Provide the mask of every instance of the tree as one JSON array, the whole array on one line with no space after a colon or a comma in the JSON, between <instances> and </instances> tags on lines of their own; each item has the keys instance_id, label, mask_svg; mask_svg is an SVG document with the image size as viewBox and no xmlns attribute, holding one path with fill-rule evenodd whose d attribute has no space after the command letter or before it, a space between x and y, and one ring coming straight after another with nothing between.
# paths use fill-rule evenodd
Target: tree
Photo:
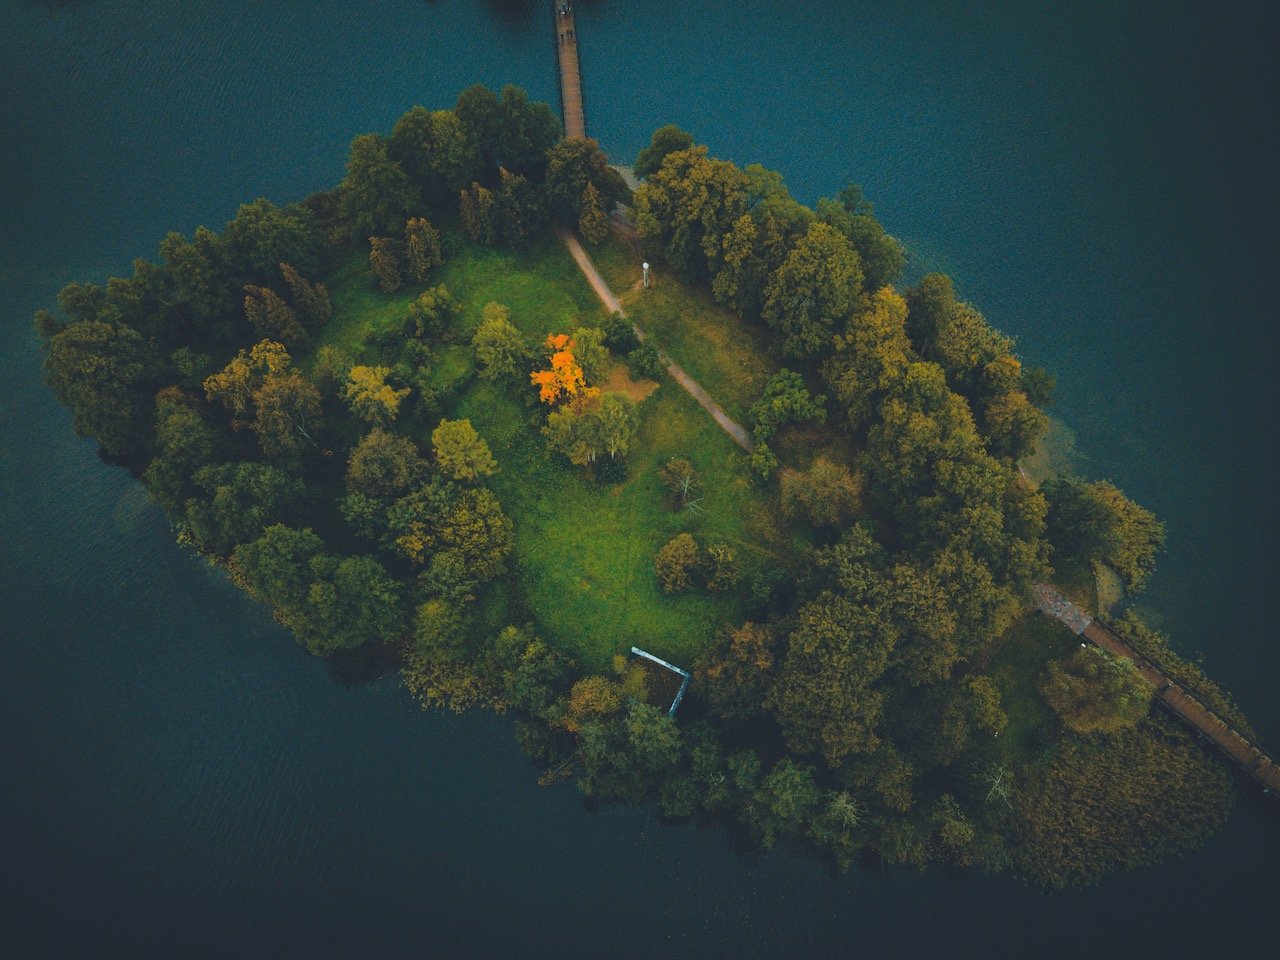
<instances>
[{"instance_id":1,"label":"tree","mask_svg":"<svg viewBox=\"0 0 1280 960\"><path fill-rule=\"evenodd\" d=\"M834 463L823 457L816 457L808 472L786 471L781 475L781 503L784 514L789 517L804 516L815 526L838 525L846 523L862 510L863 478L843 465Z\"/></svg>"},{"instance_id":2,"label":"tree","mask_svg":"<svg viewBox=\"0 0 1280 960\"><path fill-rule=\"evenodd\" d=\"M688 589L693 585L695 576L702 566L703 556L695 539L688 533L682 533L675 536L659 550L655 558L655 571L660 585L665 593L677 593Z\"/></svg>"},{"instance_id":3,"label":"tree","mask_svg":"<svg viewBox=\"0 0 1280 960\"><path fill-rule=\"evenodd\" d=\"M706 698L714 714L725 720L747 719L763 712L765 698L770 684L775 663L776 637L768 626L748 622L735 629L722 632L714 645L704 651L695 667L695 675L698 679L697 691Z\"/></svg>"},{"instance_id":4,"label":"tree","mask_svg":"<svg viewBox=\"0 0 1280 960\"><path fill-rule=\"evenodd\" d=\"M238 545L252 541L269 525L289 521L301 502L305 492L302 484L276 467L249 462L203 466L194 473L194 484L204 494L203 498L188 500L186 507L186 524L196 542L206 551L226 556Z\"/></svg>"},{"instance_id":5,"label":"tree","mask_svg":"<svg viewBox=\"0 0 1280 960\"><path fill-rule=\"evenodd\" d=\"M1117 571L1129 592L1139 592L1154 569L1156 555L1164 543L1164 525L1150 512L1125 496L1118 488L1107 482L1087 483L1076 478L1053 478L1044 485L1044 492L1049 505L1047 520L1048 535L1055 549L1067 556L1087 561L1098 560Z\"/></svg>"},{"instance_id":6,"label":"tree","mask_svg":"<svg viewBox=\"0 0 1280 960\"><path fill-rule=\"evenodd\" d=\"M325 345L317 349L312 369L312 379L325 401L331 400L339 396L341 390L347 382L352 364L350 357L342 351L330 345Z\"/></svg>"},{"instance_id":7,"label":"tree","mask_svg":"<svg viewBox=\"0 0 1280 960\"><path fill-rule=\"evenodd\" d=\"M584 214L587 190L593 194L601 214L605 215L614 202L626 200L630 193L620 174L609 165L607 158L594 139L578 138L561 139L548 153L546 179L547 201L551 213L565 224L576 224Z\"/></svg>"},{"instance_id":8,"label":"tree","mask_svg":"<svg viewBox=\"0 0 1280 960\"><path fill-rule=\"evenodd\" d=\"M863 198L862 191L858 185L852 184L843 189L834 200L825 198L819 200L816 206L817 217L841 232L857 250L864 269L866 289L874 291L897 280L905 263L905 256L901 244L886 232L874 215L872 205Z\"/></svg>"},{"instance_id":9,"label":"tree","mask_svg":"<svg viewBox=\"0 0 1280 960\"><path fill-rule=\"evenodd\" d=\"M1133 727L1147 714L1154 689L1131 661L1115 657L1100 648L1083 645L1066 661L1052 661L1039 691L1069 729L1082 734L1099 732L1113 734Z\"/></svg>"},{"instance_id":10,"label":"tree","mask_svg":"<svg viewBox=\"0 0 1280 960\"><path fill-rule=\"evenodd\" d=\"M881 711L884 695L872 687L887 668L896 637L894 628L869 607L858 605L847 598L825 592L799 609L787 641L787 651L767 701L791 749L800 753L820 753L831 767L839 765L847 755L871 752L880 741L874 729Z\"/></svg>"},{"instance_id":11,"label":"tree","mask_svg":"<svg viewBox=\"0 0 1280 960\"><path fill-rule=\"evenodd\" d=\"M177 522L182 518L188 481L194 471L213 460L219 447L217 433L204 421L194 402L176 388L166 388L156 396L155 437L156 455L143 474L143 480L153 500L159 503L171 520Z\"/></svg>"},{"instance_id":12,"label":"tree","mask_svg":"<svg viewBox=\"0 0 1280 960\"><path fill-rule=\"evenodd\" d=\"M352 142L345 176L340 187L340 207L342 219L353 238L366 237L374 234L387 235L397 231L420 203L420 192L402 168L388 156L386 140L375 134L357 136Z\"/></svg>"},{"instance_id":13,"label":"tree","mask_svg":"<svg viewBox=\"0 0 1280 960\"><path fill-rule=\"evenodd\" d=\"M480 369L480 374L483 378L491 380L516 378L527 359L528 351L520 331L509 321L510 311L506 306L492 301L484 307L481 322L472 338L472 343Z\"/></svg>"},{"instance_id":14,"label":"tree","mask_svg":"<svg viewBox=\"0 0 1280 960\"><path fill-rule=\"evenodd\" d=\"M576 361L582 370L585 383L594 386L606 379L612 360L608 349L604 344L605 334L599 327L578 327L571 333L570 346Z\"/></svg>"},{"instance_id":15,"label":"tree","mask_svg":"<svg viewBox=\"0 0 1280 960\"><path fill-rule=\"evenodd\" d=\"M387 145L388 157L398 163L429 203L437 207L452 199L462 187L480 174L481 159L477 145L470 137L456 114L449 110L428 111L423 106L414 106L397 120Z\"/></svg>"},{"instance_id":16,"label":"tree","mask_svg":"<svg viewBox=\"0 0 1280 960\"><path fill-rule=\"evenodd\" d=\"M258 538L235 548L232 559L232 568L253 598L272 607L283 622L300 634L305 627L304 621L309 590L313 577L310 564L312 559L322 554L324 543L310 528L298 530L278 523L266 528Z\"/></svg>"},{"instance_id":17,"label":"tree","mask_svg":"<svg viewBox=\"0 0 1280 960\"><path fill-rule=\"evenodd\" d=\"M260 338L278 341L292 347L305 346L310 340L298 317L279 295L269 288L245 285L244 313L255 332Z\"/></svg>"},{"instance_id":18,"label":"tree","mask_svg":"<svg viewBox=\"0 0 1280 960\"><path fill-rule=\"evenodd\" d=\"M813 778L813 768L796 763L789 758L783 758L773 767L753 794L744 811L744 819L758 841L766 848L772 847L780 836L792 836L798 834L818 803L821 796Z\"/></svg>"},{"instance_id":19,"label":"tree","mask_svg":"<svg viewBox=\"0 0 1280 960\"><path fill-rule=\"evenodd\" d=\"M770 218L760 223L751 213L743 213L723 237L720 264L712 282L712 293L718 301L753 319L757 318L763 304L765 287L770 276L781 264L769 262L768 253L769 241L778 239L777 223Z\"/></svg>"},{"instance_id":20,"label":"tree","mask_svg":"<svg viewBox=\"0 0 1280 960\"><path fill-rule=\"evenodd\" d=\"M208 399L220 401L233 415L239 416L246 413L255 394L267 377L283 373L290 363L290 356L282 344L269 340L263 340L247 351L243 350L221 371L206 378L203 385Z\"/></svg>"},{"instance_id":21,"label":"tree","mask_svg":"<svg viewBox=\"0 0 1280 960\"><path fill-rule=\"evenodd\" d=\"M170 232L160 244L160 253L173 281L175 302L197 330L215 335L228 333L227 324L237 306L236 291L243 280L233 274L227 259L226 245L222 238L207 228L202 226L197 228L190 242L175 232Z\"/></svg>"},{"instance_id":22,"label":"tree","mask_svg":"<svg viewBox=\"0 0 1280 960\"><path fill-rule=\"evenodd\" d=\"M341 558L323 556L312 559L311 566L316 577L308 589L307 616L311 626L302 637L312 653L325 654L342 649L350 649L372 643L395 640L402 636L404 621L399 585L373 557L357 556Z\"/></svg>"},{"instance_id":23,"label":"tree","mask_svg":"<svg viewBox=\"0 0 1280 960\"><path fill-rule=\"evenodd\" d=\"M439 598L434 598L422 604L417 608L414 625L414 653L434 662L457 662L465 657L467 639L465 622L458 605Z\"/></svg>"},{"instance_id":24,"label":"tree","mask_svg":"<svg viewBox=\"0 0 1280 960\"><path fill-rule=\"evenodd\" d=\"M588 182L583 191L579 205L580 211L577 222L580 233L587 242L593 245L597 245L606 239L609 231L608 218L599 192L593 184Z\"/></svg>"},{"instance_id":25,"label":"tree","mask_svg":"<svg viewBox=\"0 0 1280 960\"><path fill-rule=\"evenodd\" d=\"M586 723L612 715L619 711L624 705L620 686L617 682L602 676L592 675L577 681L573 686L569 697L565 725L571 732L579 732Z\"/></svg>"},{"instance_id":26,"label":"tree","mask_svg":"<svg viewBox=\"0 0 1280 960\"><path fill-rule=\"evenodd\" d=\"M456 421L442 420L432 432L432 444L436 460L441 470L456 480L475 482L479 477L493 474L497 469L497 464L486 442L475 430L468 418Z\"/></svg>"},{"instance_id":27,"label":"tree","mask_svg":"<svg viewBox=\"0 0 1280 960\"><path fill-rule=\"evenodd\" d=\"M543 428L550 449L563 455L574 465L585 466L593 462L603 446L600 418L581 403L568 403L550 412Z\"/></svg>"},{"instance_id":28,"label":"tree","mask_svg":"<svg viewBox=\"0 0 1280 960\"><path fill-rule=\"evenodd\" d=\"M546 404L555 404L558 400L578 395L585 388L585 375L574 354L574 340L566 335L548 335L544 345L549 354L550 369L535 371L530 374L531 383L539 387L539 399Z\"/></svg>"},{"instance_id":29,"label":"tree","mask_svg":"<svg viewBox=\"0 0 1280 960\"><path fill-rule=\"evenodd\" d=\"M911 342L917 351L923 354L930 350L939 332L946 323L949 314L956 304L954 289L951 279L944 274L932 273L924 276L916 286L908 290L906 298L908 307L907 330Z\"/></svg>"},{"instance_id":30,"label":"tree","mask_svg":"<svg viewBox=\"0 0 1280 960\"><path fill-rule=\"evenodd\" d=\"M309 382L293 371L267 376L253 395L255 416L251 426L266 457L289 460L296 458L306 445L317 446L311 433L322 425L319 391Z\"/></svg>"},{"instance_id":31,"label":"tree","mask_svg":"<svg viewBox=\"0 0 1280 960\"><path fill-rule=\"evenodd\" d=\"M187 472L191 472L212 461L219 444L218 434L207 424L194 403L185 396L170 389L157 394L155 442L159 455Z\"/></svg>"},{"instance_id":32,"label":"tree","mask_svg":"<svg viewBox=\"0 0 1280 960\"><path fill-rule=\"evenodd\" d=\"M841 333L854 313L862 287L863 277L858 254L843 236L825 223L812 223L782 265L773 275L766 286L763 314L765 322L781 335L781 350L788 356L804 358L828 351L836 334Z\"/></svg>"},{"instance_id":33,"label":"tree","mask_svg":"<svg viewBox=\"0 0 1280 960\"><path fill-rule=\"evenodd\" d=\"M327 287L322 283L311 283L289 264L281 262L278 266L290 290L293 303L303 324L310 329L318 329L328 323L332 316L332 307Z\"/></svg>"},{"instance_id":34,"label":"tree","mask_svg":"<svg viewBox=\"0 0 1280 960\"><path fill-rule=\"evenodd\" d=\"M907 302L889 287L873 292L867 309L856 312L845 333L835 338L836 352L823 364L822 371L824 378L843 407L853 430L860 430L869 424L881 401L902 381L911 358L911 347L905 332Z\"/></svg>"},{"instance_id":35,"label":"tree","mask_svg":"<svg viewBox=\"0 0 1280 960\"><path fill-rule=\"evenodd\" d=\"M466 141L475 152L483 170L496 170L501 152L501 129L500 108L496 94L482 85L477 84L462 91L457 98L453 111L461 127Z\"/></svg>"},{"instance_id":36,"label":"tree","mask_svg":"<svg viewBox=\"0 0 1280 960\"><path fill-rule=\"evenodd\" d=\"M405 225L405 253L409 275L418 283L426 282L429 271L443 262L439 233L426 218L410 218Z\"/></svg>"},{"instance_id":37,"label":"tree","mask_svg":"<svg viewBox=\"0 0 1280 960\"><path fill-rule=\"evenodd\" d=\"M752 426L752 439L757 444L763 444L772 438L780 427L788 423L810 420L820 423L826 420L825 397L821 396L814 398L808 391L800 374L783 368L768 380L760 399L753 403L747 416Z\"/></svg>"},{"instance_id":38,"label":"tree","mask_svg":"<svg viewBox=\"0 0 1280 960\"><path fill-rule=\"evenodd\" d=\"M71 410L74 428L78 436L92 436L108 454L123 456L142 448L153 405L151 381L157 371L157 362L150 347L137 332L129 327L96 321L86 321L71 325L52 337L44 364L46 381L60 401Z\"/></svg>"},{"instance_id":39,"label":"tree","mask_svg":"<svg viewBox=\"0 0 1280 960\"><path fill-rule=\"evenodd\" d=\"M659 476L664 485L676 496L679 505L682 509L694 502L692 495L698 483L697 473L692 463L686 458L670 458L659 471Z\"/></svg>"},{"instance_id":40,"label":"tree","mask_svg":"<svg viewBox=\"0 0 1280 960\"><path fill-rule=\"evenodd\" d=\"M385 426L395 419L402 401L410 392L409 388L395 389L386 382L387 375L391 372L389 368L358 365L351 368L344 395L356 416L368 422Z\"/></svg>"},{"instance_id":41,"label":"tree","mask_svg":"<svg viewBox=\"0 0 1280 960\"><path fill-rule=\"evenodd\" d=\"M598 419L600 440L602 445L608 452L611 459L626 455L634 440L638 427L638 416L635 403L627 395L619 393L606 393L601 399L599 409L592 414Z\"/></svg>"},{"instance_id":42,"label":"tree","mask_svg":"<svg viewBox=\"0 0 1280 960\"><path fill-rule=\"evenodd\" d=\"M858 835L864 814L863 805L846 790L826 794L826 798L810 823L809 835L819 847L829 850L841 872L848 871L859 848Z\"/></svg>"},{"instance_id":43,"label":"tree","mask_svg":"<svg viewBox=\"0 0 1280 960\"><path fill-rule=\"evenodd\" d=\"M497 497L488 489L467 489L461 493L445 514L439 526L439 541L444 550L454 552L466 570L479 582L487 582L502 572L513 545L513 527L511 521L503 512Z\"/></svg>"},{"instance_id":44,"label":"tree","mask_svg":"<svg viewBox=\"0 0 1280 960\"><path fill-rule=\"evenodd\" d=\"M982 427L988 441L988 449L994 456L1003 457L1016 461L1034 452L1040 439L1048 429L1049 424L1048 417L1028 400L1027 395L1019 390L1000 394L988 400L983 408Z\"/></svg>"},{"instance_id":45,"label":"tree","mask_svg":"<svg viewBox=\"0 0 1280 960\"><path fill-rule=\"evenodd\" d=\"M377 280L382 293L389 294L395 292L402 284L401 264L392 246L391 238L384 237L371 237L369 238L370 248L370 270Z\"/></svg>"},{"instance_id":46,"label":"tree","mask_svg":"<svg viewBox=\"0 0 1280 960\"><path fill-rule=\"evenodd\" d=\"M732 548L722 543L708 544L706 559L706 585L708 589L717 592L729 590L736 586L741 577Z\"/></svg>"},{"instance_id":47,"label":"tree","mask_svg":"<svg viewBox=\"0 0 1280 960\"><path fill-rule=\"evenodd\" d=\"M495 145L494 155L501 165L510 171L535 181L544 180L549 152L562 136L559 122L547 104L530 101L525 91L509 83L501 89L497 114L498 141Z\"/></svg>"},{"instance_id":48,"label":"tree","mask_svg":"<svg viewBox=\"0 0 1280 960\"><path fill-rule=\"evenodd\" d=\"M280 207L260 197L252 203L241 205L235 218L224 227L219 247L225 269L219 282L232 278L237 287L247 282L266 283L273 280L281 262L290 262L305 271L313 271L319 267L318 253L322 239L308 210L300 205Z\"/></svg>"},{"instance_id":49,"label":"tree","mask_svg":"<svg viewBox=\"0 0 1280 960\"><path fill-rule=\"evenodd\" d=\"M444 285L426 289L410 306L409 315L412 335L419 339L432 340L439 337L453 322L458 312L458 305Z\"/></svg>"},{"instance_id":50,"label":"tree","mask_svg":"<svg viewBox=\"0 0 1280 960\"><path fill-rule=\"evenodd\" d=\"M543 224L545 214L540 194L525 176L502 167L499 171L499 188L493 195L493 223L496 229L496 241L510 247L523 248Z\"/></svg>"},{"instance_id":51,"label":"tree","mask_svg":"<svg viewBox=\"0 0 1280 960\"><path fill-rule=\"evenodd\" d=\"M636 190L633 198L636 227L651 254L662 258L683 279L694 282L709 279L717 272L723 249L723 239L747 207L747 177L733 163L708 158L706 147L699 146L669 154L658 171L650 174L648 181Z\"/></svg>"},{"instance_id":52,"label":"tree","mask_svg":"<svg viewBox=\"0 0 1280 960\"><path fill-rule=\"evenodd\" d=\"M496 244L500 237L500 228L497 218L496 200L492 191L477 182L473 182L470 189L460 190L459 213L462 227L465 233L473 240L490 245Z\"/></svg>"},{"instance_id":53,"label":"tree","mask_svg":"<svg viewBox=\"0 0 1280 960\"><path fill-rule=\"evenodd\" d=\"M661 168L666 157L672 153L686 150L693 146L693 136L676 126L670 124L658 128L652 135L650 145L642 149L637 156L633 167L636 177L644 179L651 176Z\"/></svg>"},{"instance_id":54,"label":"tree","mask_svg":"<svg viewBox=\"0 0 1280 960\"><path fill-rule=\"evenodd\" d=\"M346 479L347 491L376 499L385 500L396 499L407 494L425 480L429 471L429 465L411 439L375 427L356 445L349 458Z\"/></svg>"}]
</instances>

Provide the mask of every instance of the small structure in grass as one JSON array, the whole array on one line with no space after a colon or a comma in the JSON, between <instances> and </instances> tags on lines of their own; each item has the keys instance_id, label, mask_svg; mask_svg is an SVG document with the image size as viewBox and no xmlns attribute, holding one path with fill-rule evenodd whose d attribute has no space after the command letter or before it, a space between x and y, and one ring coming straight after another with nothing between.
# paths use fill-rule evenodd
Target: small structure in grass
<instances>
[{"instance_id":1,"label":"small structure in grass","mask_svg":"<svg viewBox=\"0 0 1280 960\"><path fill-rule=\"evenodd\" d=\"M667 711L668 716L674 716L685 694L692 675L687 671L672 664L637 647L631 646L631 653L642 660L647 669L647 685L650 696L658 707L665 704L670 696L670 705Z\"/></svg>"}]
</instances>

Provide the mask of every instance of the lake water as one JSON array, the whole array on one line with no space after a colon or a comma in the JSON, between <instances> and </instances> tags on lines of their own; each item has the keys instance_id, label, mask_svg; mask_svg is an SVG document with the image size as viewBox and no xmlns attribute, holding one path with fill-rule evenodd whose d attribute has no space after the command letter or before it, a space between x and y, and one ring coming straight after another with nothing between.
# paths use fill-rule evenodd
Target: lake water
<instances>
[{"instance_id":1,"label":"lake water","mask_svg":"<svg viewBox=\"0 0 1280 960\"><path fill-rule=\"evenodd\" d=\"M539 789L503 718L423 714L393 680L346 687L295 646L264 612L175 544L160 514L123 470L102 464L43 386L29 318L67 280L123 272L168 230L223 223L244 199L293 200L337 180L352 135L386 128L410 104L447 105L464 85L515 83L558 103L549 4L531 2L84 0L0 0L0 865L0 949L8 956L325 955L718 957L940 955L1232 955L1273 942L1280 826L1274 805L1247 790L1226 829L1195 855L1052 898L1005 878L891 871L831 877L806 856L736 851L726 831L663 827L649 810L586 811L571 786ZM803 201L860 181L889 229L912 246L912 270L945 269L998 327L1018 336L1023 357L1059 374L1057 413L1074 432L1080 469L1115 481L1169 522L1169 551L1142 602L1233 691L1272 750L1280 746L1280 649L1276 646L1277 286L1277 19L1275 3L937 3L579 1L588 131L626 162L661 122L678 122L727 158L779 168Z\"/></svg>"}]
</instances>

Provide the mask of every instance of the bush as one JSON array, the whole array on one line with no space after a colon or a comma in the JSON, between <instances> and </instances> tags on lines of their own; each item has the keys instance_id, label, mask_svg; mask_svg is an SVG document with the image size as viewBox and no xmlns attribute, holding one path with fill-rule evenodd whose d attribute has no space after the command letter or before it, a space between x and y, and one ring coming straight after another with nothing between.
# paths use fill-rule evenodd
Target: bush
<instances>
[{"instance_id":1,"label":"bush","mask_svg":"<svg viewBox=\"0 0 1280 960\"><path fill-rule=\"evenodd\" d=\"M784 514L790 518L803 514L814 526L843 524L862 510L863 478L843 466L820 457L815 459L808 472L786 471L781 476L781 504Z\"/></svg>"},{"instance_id":2,"label":"bush","mask_svg":"<svg viewBox=\"0 0 1280 960\"><path fill-rule=\"evenodd\" d=\"M627 356L627 365L629 372L634 379L657 379L661 376L663 369L657 349L649 344L641 344L630 352Z\"/></svg>"},{"instance_id":3,"label":"bush","mask_svg":"<svg viewBox=\"0 0 1280 960\"><path fill-rule=\"evenodd\" d=\"M688 533L681 533L673 538L661 548L655 558L655 571L662 589L668 593L674 593L689 589L693 585L695 577L702 564L702 554L694 537Z\"/></svg>"},{"instance_id":4,"label":"bush","mask_svg":"<svg viewBox=\"0 0 1280 960\"><path fill-rule=\"evenodd\" d=\"M626 355L636 349L640 344L631 321L618 312L614 312L604 319L600 326L604 333L605 339L605 344L610 350L619 355Z\"/></svg>"},{"instance_id":5,"label":"bush","mask_svg":"<svg viewBox=\"0 0 1280 960\"><path fill-rule=\"evenodd\" d=\"M1098 647L1080 647L1068 660L1051 662L1049 672L1040 686L1040 692L1070 730L1085 734L1097 732L1116 733L1134 726L1147 714L1154 689L1130 661L1117 658Z\"/></svg>"},{"instance_id":6,"label":"bush","mask_svg":"<svg viewBox=\"0 0 1280 960\"><path fill-rule=\"evenodd\" d=\"M739 582L741 575L736 563L735 555L730 547L724 544L712 544L707 547L707 565L708 569L706 583L707 588L713 591L724 591L732 589Z\"/></svg>"}]
</instances>

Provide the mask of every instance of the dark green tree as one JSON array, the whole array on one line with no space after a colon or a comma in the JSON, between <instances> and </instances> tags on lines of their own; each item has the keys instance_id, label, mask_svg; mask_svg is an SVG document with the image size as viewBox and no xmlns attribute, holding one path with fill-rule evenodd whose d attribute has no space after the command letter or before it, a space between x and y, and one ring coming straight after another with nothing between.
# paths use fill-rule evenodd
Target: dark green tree
<instances>
[{"instance_id":1,"label":"dark green tree","mask_svg":"<svg viewBox=\"0 0 1280 960\"><path fill-rule=\"evenodd\" d=\"M203 496L189 499L186 506L186 525L196 543L204 550L219 555L229 555L236 546L255 540L269 525L289 522L297 513L304 496L303 485L276 467L250 462L204 466L194 472L193 482Z\"/></svg>"},{"instance_id":2,"label":"dark green tree","mask_svg":"<svg viewBox=\"0 0 1280 960\"><path fill-rule=\"evenodd\" d=\"M377 134L364 134L352 140L346 173L340 188L340 204L341 216L351 238L364 238L373 235L391 235L399 232L405 222L416 210L420 202L419 190L402 168L388 156L386 140Z\"/></svg>"},{"instance_id":3,"label":"dark green tree","mask_svg":"<svg viewBox=\"0 0 1280 960\"><path fill-rule=\"evenodd\" d=\"M670 124L657 128L652 136L650 145L642 149L635 159L634 172L637 178L648 178L658 171L668 155L691 148L694 142L692 136L675 125Z\"/></svg>"},{"instance_id":4,"label":"dark green tree","mask_svg":"<svg viewBox=\"0 0 1280 960\"><path fill-rule=\"evenodd\" d=\"M44 361L45 379L59 400L70 409L76 435L93 437L104 451L115 456L124 456L140 451L148 434L153 406L154 378L158 372L158 362L149 344L132 328L98 321L85 321L71 325L52 338Z\"/></svg>"},{"instance_id":5,"label":"dark green tree","mask_svg":"<svg viewBox=\"0 0 1280 960\"><path fill-rule=\"evenodd\" d=\"M858 305L863 279L859 257L849 241L831 227L822 223L813 223L780 267L773 275L766 286L763 314L765 322L779 334L783 353L792 357L804 358L830 351L836 334L842 333Z\"/></svg>"}]
</instances>

